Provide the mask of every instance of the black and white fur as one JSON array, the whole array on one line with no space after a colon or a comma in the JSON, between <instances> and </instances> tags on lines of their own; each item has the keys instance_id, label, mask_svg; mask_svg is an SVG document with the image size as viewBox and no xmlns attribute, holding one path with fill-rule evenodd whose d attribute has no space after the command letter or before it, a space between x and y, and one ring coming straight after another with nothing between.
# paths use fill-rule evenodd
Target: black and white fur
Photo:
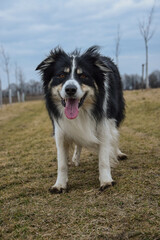
<instances>
[{"instance_id":1,"label":"black and white fur","mask_svg":"<svg viewBox=\"0 0 160 240\"><path fill-rule=\"evenodd\" d=\"M38 66L36 70L40 70L42 77L44 89L46 104L55 132L55 139L57 148L58 174L56 182L50 189L52 193L56 192L60 193L67 189L68 177L68 164L69 148L74 142L75 146L74 153L72 159L76 166L79 166L80 155L82 147L93 148L98 152L99 164L99 173L100 189L102 190L109 186L113 185L114 182L111 175L111 168L118 160L116 159L126 157L118 148L118 128L121 122L124 118L125 107L120 76L117 68L110 58L100 55L98 46L93 46L82 54L77 50L70 54L66 54L62 49L58 47L51 51L49 56L41 63Z\"/></svg>"}]
</instances>

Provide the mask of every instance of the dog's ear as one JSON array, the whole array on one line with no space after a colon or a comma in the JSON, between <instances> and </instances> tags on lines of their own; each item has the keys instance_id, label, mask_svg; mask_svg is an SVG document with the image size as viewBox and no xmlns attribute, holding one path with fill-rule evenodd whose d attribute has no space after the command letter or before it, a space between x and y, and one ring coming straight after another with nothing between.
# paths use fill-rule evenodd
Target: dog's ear
<instances>
[{"instance_id":1,"label":"dog's ear","mask_svg":"<svg viewBox=\"0 0 160 240\"><path fill-rule=\"evenodd\" d=\"M108 65L107 67L107 62L105 62L101 59L98 59L95 63L96 66L100 68L99 69L106 73L111 72L113 71L111 69Z\"/></svg>"},{"instance_id":2,"label":"dog's ear","mask_svg":"<svg viewBox=\"0 0 160 240\"><path fill-rule=\"evenodd\" d=\"M86 51L82 56L90 61L102 71L106 73L108 72L112 72L111 68L108 66L108 62L106 57L101 56L100 52L99 54L100 47L95 45L96 46L93 46L86 50Z\"/></svg>"},{"instance_id":3,"label":"dog's ear","mask_svg":"<svg viewBox=\"0 0 160 240\"><path fill-rule=\"evenodd\" d=\"M42 72L46 70L50 64L53 64L51 63L55 62L54 56L52 51L49 56L39 64L35 70L38 70Z\"/></svg>"},{"instance_id":4,"label":"dog's ear","mask_svg":"<svg viewBox=\"0 0 160 240\"><path fill-rule=\"evenodd\" d=\"M35 70L40 70L38 71L44 72L49 66L55 62L56 62L56 61L59 56L66 55L66 54L60 47L56 47L55 49L51 51L48 57L39 64Z\"/></svg>"}]
</instances>

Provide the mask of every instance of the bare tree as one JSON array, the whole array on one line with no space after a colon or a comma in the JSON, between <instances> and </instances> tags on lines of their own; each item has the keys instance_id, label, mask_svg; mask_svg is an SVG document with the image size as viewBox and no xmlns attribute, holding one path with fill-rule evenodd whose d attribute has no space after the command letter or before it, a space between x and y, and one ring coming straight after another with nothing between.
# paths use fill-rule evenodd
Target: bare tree
<instances>
[{"instance_id":1,"label":"bare tree","mask_svg":"<svg viewBox=\"0 0 160 240\"><path fill-rule=\"evenodd\" d=\"M120 46L121 35L120 30L120 25L118 25L117 28L116 45L115 52L116 60L116 64L118 68L119 61L117 60L119 60Z\"/></svg>"},{"instance_id":2,"label":"bare tree","mask_svg":"<svg viewBox=\"0 0 160 240\"><path fill-rule=\"evenodd\" d=\"M24 91L25 85L24 74L21 68L19 68L18 73L18 78L20 85L21 99L22 102L26 101L25 100L25 95Z\"/></svg>"},{"instance_id":3,"label":"bare tree","mask_svg":"<svg viewBox=\"0 0 160 240\"><path fill-rule=\"evenodd\" d=\"M17 63L15 63L15 75L17 90L16 89L17 95L17 101L20 102L20 93L18 85L18 70Z\"/></svg>"},{"instance_id":4,"label":"bare tree","mask_svg":"<svg viewBox=\"0 0 160 240\"><path fill-rule=\"evenodd\" d=\"M10 86L10 78L9 71L10 59L9 55L7 55L3 47L4 46L1 46L0 53L1 53L4 67L4 70L7 76L8 85L9 97L9 102L11 105L12 101L12 94Z\"/></svg>"},{"instance_id":5,"label":"bare tree","mask_svg":"<svg viewBox=\"0 0 160 240\"><path fill-rule=\"evenodd\" d=\"M141 80L142 90L144 87L144 64L142 64L142 82Z\"/></svg>"},{"instance_id":6,"label":"bare tree","mask_svg":"<svg viewBox=\"0 0 160 240\"><path fill-rule=\"evenodd\" d=\"M139 21L139 29L142 36L144 40L145 45L146 59L145 68L146 66L146 88L149 88L149 84L148 69L148 44L149 40L153 37L154 31L155 30L151 29L151 25L153 20L154 9L155 7L155 1L150 11L148 16L147 16L145 20L141 21Z\"/></svg>"},{"instance_id":7,"label":"bare tree","mask_svg":"<svg viewBox=\"0 0 160 240\"><path fill-rule=\"evenodd\" d=\"M2 89L1 78L0 81L0 108L1 108L3 103L2 100Z\"/></svg>"}]
</instances>

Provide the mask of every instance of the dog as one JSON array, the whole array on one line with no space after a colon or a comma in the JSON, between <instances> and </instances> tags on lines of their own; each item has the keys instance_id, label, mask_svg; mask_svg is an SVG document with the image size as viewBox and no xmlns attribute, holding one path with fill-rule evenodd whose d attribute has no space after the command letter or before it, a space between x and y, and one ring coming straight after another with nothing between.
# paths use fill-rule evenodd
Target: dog
<instances>
[{"instance_id":1,"label":"dog","mask_svg":"<svg viewBox=\"0 0 160 240\"><path fill-rule=\"evenodd\" d=\"M99 163L99 171L100 191L108 187L114 185L114 181L111 175L111 168L118 162L118 158L122 159L127 157L119 150L118 143L118 130L121 123L125 116L125 102L123 96L122 83L118 69L111 59L100 54L100 50L98 46L93 46L82 53L77 49L69 55L62 48L58 47L51 51L47 58L38 65L36 69L40 71L43 83L46 105L50 117L54 128L57 151L58 170L56 183L50 189L50 193L61 193L67 191L68 173L68 164L69 148L75 143L75 148L72 160L75 165L79 165L81 151L83 147L95 149L98 153Z\"/></svg>"}]
</instances>

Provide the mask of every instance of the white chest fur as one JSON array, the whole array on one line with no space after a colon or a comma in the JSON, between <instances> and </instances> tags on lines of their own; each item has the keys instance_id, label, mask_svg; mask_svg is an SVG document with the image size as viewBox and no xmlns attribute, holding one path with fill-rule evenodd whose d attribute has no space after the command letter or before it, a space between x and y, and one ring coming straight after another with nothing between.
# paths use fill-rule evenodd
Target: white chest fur
<instances>
[{"instance_id":1,"label":"white chest fur","mask_svg":"<svg viewBox=\"0 0 160 240\"><path fill-rule=\"evenodd\" d=\"M99 144L98 135L98 133L96 127L96 123L94 119L85 111L80 111L80 112L77 118L72 120L68 119L64 116L63 117L63 118L58 121L59 125L56 127L59 127L63 133L65 137L66 138L76 144L86 147L93 147L98 144Z\"/></svg>"}]
</instances>

